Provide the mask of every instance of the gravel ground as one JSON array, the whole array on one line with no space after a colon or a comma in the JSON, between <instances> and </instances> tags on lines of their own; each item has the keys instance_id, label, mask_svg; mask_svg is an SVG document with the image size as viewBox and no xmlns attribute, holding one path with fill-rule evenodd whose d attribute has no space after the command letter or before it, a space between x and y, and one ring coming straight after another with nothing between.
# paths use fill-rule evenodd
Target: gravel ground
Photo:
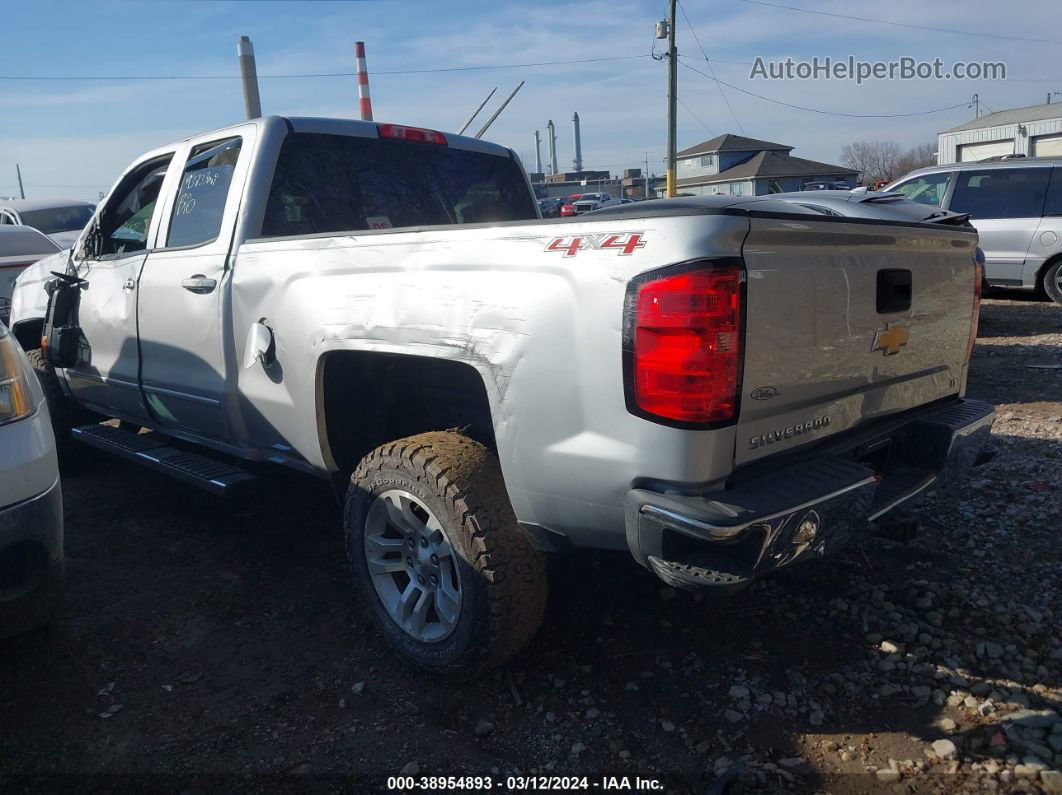
<instances>
[{"instance_id":1,"label":"gravel ground","mask_svg":"<svg viewBox=\"0 0 1062 795\"><path fill-rule=\"evenodd\" d=\"M875 538L827 563L767 579L742 596L719 603L669 589L619 554L574 555L553 559L547 623L530 648L507 668L474 684L435 684L397 663L352 595L330 495L315 484L284 475L253 505L231 506L123 462L102 458L64 482L68 520L68 598L59 626L0 646L0 790L87 789L214 791L221 789L382 790L388 775L574 774L632 776L658 778L669 792L1041 791L1062 792L1062 606L1059 602L1062 450L1062 306L1005 296L985 300L968 393L1000 405L993 443L999 453L955 499L933 498L919 513L924 532L907 546Z\"/></svg>"}]
</instances>

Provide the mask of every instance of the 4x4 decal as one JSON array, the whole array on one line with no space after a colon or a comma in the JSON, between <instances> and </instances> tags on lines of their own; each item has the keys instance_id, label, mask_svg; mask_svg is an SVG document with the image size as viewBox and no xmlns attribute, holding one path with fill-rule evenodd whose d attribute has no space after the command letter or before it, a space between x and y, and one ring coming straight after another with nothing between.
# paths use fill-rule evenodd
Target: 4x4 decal
<instances>
[{"instance_id":1,"label":"4x4 decal","mask_svg":"<svg viewBox=\"0 0 1062 795\"><path fill-rule=\"evenodd\" d=\"M644 247L646 243L643 239L643 232L621 232L617 233L572 235L552 239L544 249L549 252L563 252L563 257L571 257L584 250L616 250L619 255L630 255L637 249Z\"/></svg>"}]
</instances>

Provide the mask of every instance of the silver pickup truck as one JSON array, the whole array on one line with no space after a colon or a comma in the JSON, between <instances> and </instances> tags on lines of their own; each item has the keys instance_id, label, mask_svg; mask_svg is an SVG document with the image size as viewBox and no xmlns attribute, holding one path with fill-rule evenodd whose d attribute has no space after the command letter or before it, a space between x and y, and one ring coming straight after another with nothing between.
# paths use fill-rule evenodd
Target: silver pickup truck
<instances>
[{"instance_id":1,"label":"silver pickup truck","mask_svg":"<svg viewBox=\"0 0 1062 795\"><path fill-rule=\"evenodd\" d=\"M718 197L632 203L563 221L541 220L523 168L512 150L486 142L417 128L343 120L271 117L190 138L143 155L122 175L71 252L40 262L20 278L12 302L13 331L36 365L60 439L100 447L221 494L251 487L256 462L270 462L331 479L344 500L347 549L355 581L379 627L403 656L442 676L469 677L502 663L530 641L542 618L547 592L545 553L582 548L623 549L674 587L728 593L782 566L832 553L892 519L930 490L952 486L977 461L993 420L993 407L963 399L980 298L977 237L962 215L933 211L900 198L830 192L752 198Z\"/></svg>"}]
</instances>

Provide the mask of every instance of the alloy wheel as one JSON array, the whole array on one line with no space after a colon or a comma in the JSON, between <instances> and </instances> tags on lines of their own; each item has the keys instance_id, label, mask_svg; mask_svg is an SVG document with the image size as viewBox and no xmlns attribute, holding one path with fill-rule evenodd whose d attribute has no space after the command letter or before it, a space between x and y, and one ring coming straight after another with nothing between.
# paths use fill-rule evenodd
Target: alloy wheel
<instances>
[{"instance_id":1,"label":"alloy wheel","mask_svg":"<svg viewBox=\"0 0 1062 795\"><path fill-rule=\"evenodd\" d=\"M419 498L407 491L392 488L376 496L366 515L364 538L364 554L373 585L382 604L394 622L415 639L427 642L440 641L450 635L458 621L462 605L460 572L456 555L435 515Z\"/></svg>"}]
</instances>

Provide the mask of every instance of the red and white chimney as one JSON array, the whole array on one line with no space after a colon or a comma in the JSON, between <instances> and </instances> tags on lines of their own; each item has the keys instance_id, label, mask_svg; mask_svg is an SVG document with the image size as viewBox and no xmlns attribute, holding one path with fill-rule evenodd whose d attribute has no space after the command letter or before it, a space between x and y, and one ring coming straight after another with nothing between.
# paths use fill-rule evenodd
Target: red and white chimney
<instances>
[{"instance_id":1,"label":"red and white chimney","mask_svg":"<svg viewBox=\"0 0 1062 795\"><path fill-rule=\"evenodd\" d=\"M373 121L372 108L369 87L365 53L365 44L359 41L355 43L356 55L356 69L358 88L360 120Z\"/></svg>"}]
</instances>

